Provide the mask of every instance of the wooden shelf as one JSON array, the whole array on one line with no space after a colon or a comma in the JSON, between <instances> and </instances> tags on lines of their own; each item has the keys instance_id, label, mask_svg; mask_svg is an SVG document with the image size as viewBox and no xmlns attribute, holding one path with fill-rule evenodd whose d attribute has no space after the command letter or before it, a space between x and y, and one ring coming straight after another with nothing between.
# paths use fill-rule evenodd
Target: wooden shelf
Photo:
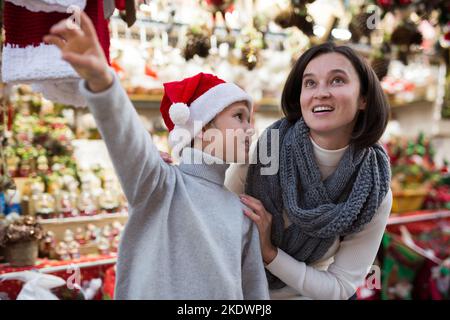
<instances>
[{"instance_id":1,"label":"wooden shelf","mask_svg":"<svg viewBox=\"0 0 450 320\"><path fill-rule=\"evenodd\" d=\"M391 215L388 221L387 225L393 225L404 224L414 222L431 220L436 219L443 219L450 218L450 210L444 210L429 211L431 210L425 211L420 211L409 213L403 213L399 214Z\"/></svg>"},{"instance_id":2,"label":"wooden shelf","mask_svg":"<svg viewBox=\"0 0 450 320\"><path fill-rule=\"evenodd\" d=\"M159 109L161 101L163 96L161 95L148 95L144 94L140 95L130 94L129 97L136 109ZM279 106L279 100L274 98L264 98L259 101L256 101L255 104L257 112L277 112L281 110Z\"/></svg>"},{"instance_id":3,"label":"wooden shelf","mask_svg":"<svg viewBox=\"0 0 450 320\"><path fill-rule=\"evenodd\" d=\"M73 263L66 265L50 267L45 267L40 269L39 272L44 273L53 273L62 271L66 270L70 268L73 270L75 266L76 267L80 269L106 265L112 265L116 263L117 259L118 258L114 257L110 258L100 259L96 261L86 262Z\"/></svg>"},{"instance_id":4,"label":"wooden shelf","mask_svg":"<svg viewBox=\"0 0 450 320\"><path fill-rule=\"evenodd\" d=\"M434 102L426 100L418 100L416 101L401 103L390 102L391 108L392 109L397 110L402 109L406 108L405 109L413 107L417 107L432 108L434 103Z\"/></svg>"},{"instance_id":5,"label":"wooden shelf","mask_svg":"<svg viewBox=\"0 0 450 320\"><path fill-rule=\"evenodd\" d=\"M104 214L100 214L92 216L85 216L65 218L43 219L39 219L38 221L42 226L49 225L62 225L92 223L108 220L123 220L128 218L128 214L124 212L117 212L119 213Z\"/></svg>"},{"instance_id":6,"label":"wooden shelf","mask_svg":"<svg viewBox=\"0 0 450 320\"><path fill-rule=\"evenodd\" d=\"M102 228L118 220L121 224L125 224L128 218L128 214L124 212L117 212L119 213L107 214L101 214L93 216L88 216L68 218L44 219L40 219L39 222L41 224L44 231L51 231L55 236L55 240L58 242L63 240L65 235L66 230L70 230L75 233L77 228L85 229L90 224L94 224L98 228ZM80 255L98 254L98 248L97 244L90 242L80 245Z\"/></svg>"},{"instance_id":7,"label":"wooden shelf","mask_svg":"<svg viewBox=\"0 0 450 320\"><path fill-rule=\"evenodd\" d=\"M144 95L146 94L140 95L130 94L129 97L132 103L136 109L159 109L161 101L163 96L161 95Z\"/></svg>"}]
</instances>

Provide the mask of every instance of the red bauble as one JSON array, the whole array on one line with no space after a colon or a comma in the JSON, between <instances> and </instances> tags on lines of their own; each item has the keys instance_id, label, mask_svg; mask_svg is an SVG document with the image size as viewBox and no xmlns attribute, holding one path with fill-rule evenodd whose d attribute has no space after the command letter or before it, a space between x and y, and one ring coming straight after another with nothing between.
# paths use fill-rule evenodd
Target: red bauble
<instances>
[{"instance_id":1,"label":"red bauble","mask_svg":"<svg viewBox=\"0 0 450 320\"><path fill-rule=\"evenodd\" d=\"M393 2L393 0L377 0L378 5L379 5L385 8L392 6Z\"/></svg>"},{"instance_id":2,"label":"red bauble","mask_svg":"<svg viewBox=\"0 0 450 320\"><path fill-rule=\"evenodd\" d=\"M446 41L450 41L450 31L448 31L444 36L444 38Z\"/></svg>"},{"instance_id":3,"label":"red bauble","mask_svg":"<svg viewBox=\"0 0 450 320\"><path fill-rule=\"evenodd\" d=\"M408 5L412 3L412 0L399 0L399 4L402 5Z\"/></svg>"},{"instance_id":4,"label":"red bauble","mask_svg":"<svg viewBox=\"0 0 450 320\"><path fill-rule=\"evenodd\" d=\"M215 12L225 12L229 10L231 8L235 1L233 0L206 0L206 3L209 10Z\"/></svg>"}]
</instances>

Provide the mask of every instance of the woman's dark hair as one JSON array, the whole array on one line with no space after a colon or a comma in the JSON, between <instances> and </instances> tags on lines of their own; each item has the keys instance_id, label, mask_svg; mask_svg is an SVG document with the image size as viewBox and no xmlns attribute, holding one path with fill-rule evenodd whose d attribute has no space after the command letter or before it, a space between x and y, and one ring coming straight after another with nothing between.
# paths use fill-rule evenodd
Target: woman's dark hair
<instances>
[{"instance_id":1,"label":"woman's dark hair","mask_svg":"<svg viewBox=\"0 0 450 320\"><path fill-rule=\"evenodd\" d=\"M389 104L373 69L352 49L346 46L338 46L331 42L329 42L315 46L309 49L298 58L288 77L283 90L281 102L283 112L289 122L295 122L302 117L300 102L300 96L302 88L302 80L305 69L311 60L323 54L330 53L338 53L344 56L351 62L357 73L360 81L360 95L366 98L366 109L360 111L351 138L351 143L358 149L371 146L377 142L383 134L387 125L389 114Z\"/></svg>"}]
</instances>

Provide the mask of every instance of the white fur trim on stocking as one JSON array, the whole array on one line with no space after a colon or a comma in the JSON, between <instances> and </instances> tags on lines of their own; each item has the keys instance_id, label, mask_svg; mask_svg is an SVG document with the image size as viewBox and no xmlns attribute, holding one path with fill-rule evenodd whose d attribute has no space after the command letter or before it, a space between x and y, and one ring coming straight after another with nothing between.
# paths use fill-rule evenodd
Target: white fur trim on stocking
<instances>
[{"instance_id":1,"label":"white fur trim on stocking","mask_svg":"<svg viewBox=\"0 0 450 320\"><path fill-rule=\"evenodd\" d=\"M73 13L66 10L71 6L76 6L83 10L85 8L87 0L5 0L12 3L15 5L24 7L28 10L34 12L54 12Z\"/></svg>"},{"instance_id":2,"label":"white fur trim on stocking","mask_svg":"<svg viewBox=\"0 0 450 320\"><path fill-rule=\"evenodd\" d=\"M40 81L32 84L32 89L37 92L41 92L45 98L51 101L67 105L78 107L83 107L87 105L86 101L79 91L79 80L48 80L46 81Z\"/></svg>"},{"instance_id":3,"label":"white fur trim on stocking","mask_svg":"<svg viewBox=\"0 0 450 320\"><path fill-rule=\"evenodd\" d=\"M42 80L55 79L79 79L78 75L72 67L66 61L62 60L60 50L55 46L42 43L38 46L28 46L24 48L14 47L8 44L3 48L2 59L2 81L9 83L29 83Z\"/></svg>"},{"instance_id":4,"label":"white fur trim on stocking","mask_svg":"<svg viewBox=\"0 0 450 320\"><path fill-rule=\"evenodd\" d=\"M189 119L190 115L190 111L188 106L184 103L175 103L170 106L169 112L170 118L174 124L175 125L184 125Z\"/></svg>"}]
</instances>

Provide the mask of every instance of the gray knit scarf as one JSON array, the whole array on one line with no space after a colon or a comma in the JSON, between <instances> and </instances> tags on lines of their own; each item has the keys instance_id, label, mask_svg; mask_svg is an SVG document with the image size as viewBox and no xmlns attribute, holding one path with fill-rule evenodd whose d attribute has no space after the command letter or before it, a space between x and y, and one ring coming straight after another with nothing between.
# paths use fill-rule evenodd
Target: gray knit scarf
<instances>
[{"instance_id":1,"label":"gray knit scarf","mask_svg":"<svg viewBox=\"0 0 450 320\"><path fill-rule=\"evenodd\" d=\"M359 231L372 219L390 187L390 170L389 159L383 148L378 144L358 151L351 145L347 148L334 173L323 181L313 153L313 148L309 135L309 129L302 118L293 124L284 119L279 120L267 129L263 135L270 154L275 151L270 149L271 129L279 129L279 155L280 165L278 173L274 175L260 175L260 169L265 166L259 162L250 165L246 183L246 193L260 200L273 216L272 243L299 261L309 264L316 262L325 254L338 237L342 237ZM277 289L286 286L283 282L266 270L270 289ZM284 210L292 224L285 230L283 216ZM256 156L263 145L261 137L256 148Z\"/></svg>"}]
</instances>

